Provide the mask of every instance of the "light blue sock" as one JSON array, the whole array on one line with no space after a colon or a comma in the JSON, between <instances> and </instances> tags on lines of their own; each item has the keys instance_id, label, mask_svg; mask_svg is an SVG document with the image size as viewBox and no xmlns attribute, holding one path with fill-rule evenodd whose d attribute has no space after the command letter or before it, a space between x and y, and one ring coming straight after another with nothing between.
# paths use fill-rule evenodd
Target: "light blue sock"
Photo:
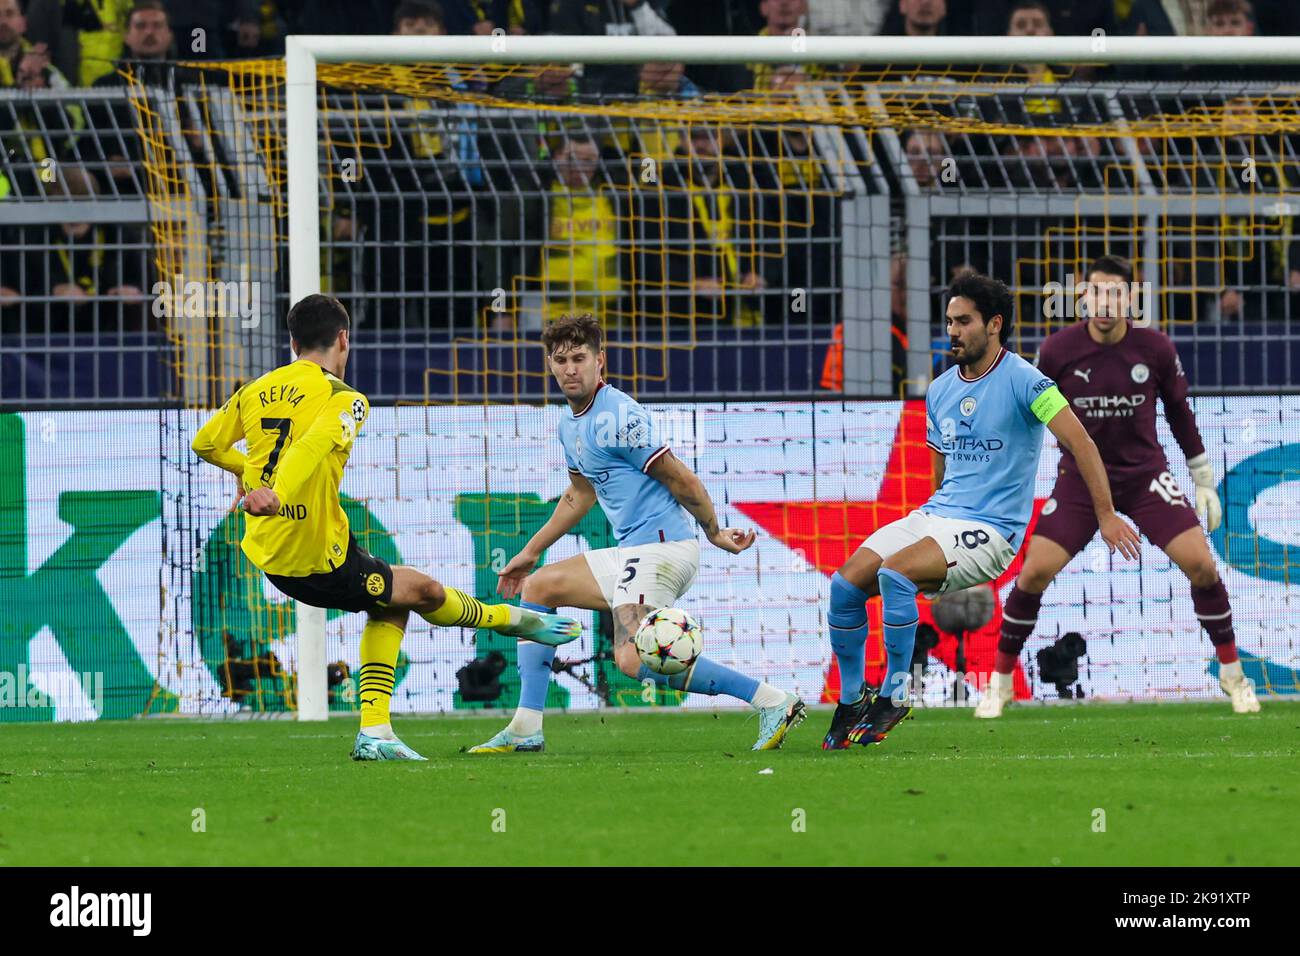
<instances>
[{"instance_id":1,"label":"light blue sock","mask_svg":"<svg viewBox=\"0 0 1300 956\"><path fill-rule=\"evenodd\" d=\"M641 664L636 680L643 682L648 679L660 687L670 687L670 676L650 670L645 664Z\"/></svg>"},{"instance_id":2,"label":"light blue sock","mask_svg":"<svg viewBox=\"0 0 1300 956\"><path fill-rule=\"evenodd\" d=\"M669 677L652 671L643 664L638 673L638 680L651 680L659 686L666 686L676 690L715 696L724 694L738 698L747 703L751 702L759 686L759 681L701 656L689 671Z\"/></svg>"},{"instance_id":3,"label":"light blue sock","mask_svg":"<svg viewBox=\"0 0 1300 956\"><path fill-rule=\"evenodd\" d=\"M709 696L726 695L735 697L747 703L752 702L760 682L754 679L705 657L700 657L686 675L678 675L687 685L685 689L692 693L704 694ZM689 683L684 679L689 675Z\"/></svg>"},{"instance_id":4,"label":"light blue sock","mask_svg":"<svg viewBox=\"0 0 1300 956\"><path fill-rule=\"evenodd\" d=\"M909 689L907 684L915 642L915 636L919 619L916 598L918 591L917 586L903 575L891 569L881 568L878 573L878 581L883 601L884 642L887 654L888 667L881 693L890 695L897 704L907 699Z\"/></svg>"},{"instance_id":5,"label":"light blue sock","mask_svg":"<svg viewBox=\"0 0 1300 956\"><path fill-rule=\"evenodd\" d=\"M521 683L519 707L539 711L544 709L547 692L552 674L551 667L555 654L555 647L530 641L520 641L517 648L518 664ZM530 602L520 600L521 607L544 613L554 613L554 609Z\"/></svg>"},{"instance_id":6,"label":"light blue sock","mask_svg":"<svg viewBox=\"0 0 1300 956\"><path fill-rule=\"evenodd\" d=\"M830 628L830 642L838 664L841 682L840 699L841 703L853 703L859 699L862 685L865 681L865 645L868 635L868 622L865 606L868 595L846 579L837 571L832 575L828 621Z\"/></svg>"}]
</instances>

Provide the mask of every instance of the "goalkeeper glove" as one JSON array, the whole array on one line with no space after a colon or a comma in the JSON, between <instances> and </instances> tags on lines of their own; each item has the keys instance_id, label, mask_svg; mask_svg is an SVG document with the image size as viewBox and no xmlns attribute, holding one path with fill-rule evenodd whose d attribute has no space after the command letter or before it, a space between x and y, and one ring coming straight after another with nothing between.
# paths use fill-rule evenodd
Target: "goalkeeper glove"
<instances>
[{"instance_id":1,"label":"goalkeeper glove","mask_svg":"<svg viewBox=\"0 0 1300 956\"><path fill-rule=\"evenodd\" d=\"M1186 460L1195 486L1195 510L1198 517L1206 522L1207 531L1212 532L1221 524L1222 512L1221 503L1217 493L1213 469L1206 452Z\"/></svg>"}]
</instances>

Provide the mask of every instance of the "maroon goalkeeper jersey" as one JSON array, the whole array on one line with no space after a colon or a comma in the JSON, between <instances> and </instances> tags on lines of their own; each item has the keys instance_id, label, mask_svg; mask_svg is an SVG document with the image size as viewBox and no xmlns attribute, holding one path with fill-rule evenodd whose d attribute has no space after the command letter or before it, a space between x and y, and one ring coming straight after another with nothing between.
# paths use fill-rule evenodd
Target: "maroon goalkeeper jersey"
<instances>
[{"instance_id":1,"label":"maroon goalkeeper jersey","mask_svg":"<svg viewBox=\"0 0 1300 956\"><path fill-rule=\"evenodd\" d=\"M1173 342L1159 330L1130 326L1120 342L1106 346L1091 339L1085 320L1048 336L1040 346L1038 369L1055 381L1097 446L1112 484L1152 471L1167 470L1166 456L1157 439L1155 399L1161 398L1172 431L1186 457L1192 458L1205 452L1187 396L1188 384ZM1077 473L1078 468L1073 456L1062 448L1062 468Z\"/></svg>"}]
</instances>

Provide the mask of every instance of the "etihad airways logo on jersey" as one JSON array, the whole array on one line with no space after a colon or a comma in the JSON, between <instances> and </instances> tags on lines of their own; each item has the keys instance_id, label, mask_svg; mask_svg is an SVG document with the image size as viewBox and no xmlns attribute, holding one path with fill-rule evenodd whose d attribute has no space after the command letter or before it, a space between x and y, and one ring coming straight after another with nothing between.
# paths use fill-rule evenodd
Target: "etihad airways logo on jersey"
<instances>
[{"instance_id":1,"label":"etihad airways logo on jersey","mask_svg":"<svg viewBox=\"0 0 1300 956\"><path fill-rule=\"evenodd\" d=\"M949 457L955 461L982 462L987 463L992 461L991 453L1002 450L1005 444L1001 439L993 438L982 438L971 435L952 436L952 438L943 442L944 449L950 453Z\"/></svg>"},{"instance_id":2,"label":"etihad airways logo on jersey","mask_svg":"<svg viewBox=\"0 0 1300 956\"><path fill-rule=\"evenodd\" d=\"M944 418L940 424L941 446L950 459L954 461L977 462L992 462L992 453L1002 450L1005 443L999 438L982 438L973 434L959 434L957 422L952 418ZM971 424L963 420L959 425L973 431Z\"/></svg>"},{"instance_id":3,"label":"etihad airways logo on jersey","mask_svg":"<svg viewBox=\"0 0 1300 956\"><path fill-rule=\"evenodd\" d=\"M1143 394L1126 395L1080 396L1073 399L1072 404L1090 418L1133 417L1137 408L1145 404L1147 396Z\"/></svg>"}]
</instances>

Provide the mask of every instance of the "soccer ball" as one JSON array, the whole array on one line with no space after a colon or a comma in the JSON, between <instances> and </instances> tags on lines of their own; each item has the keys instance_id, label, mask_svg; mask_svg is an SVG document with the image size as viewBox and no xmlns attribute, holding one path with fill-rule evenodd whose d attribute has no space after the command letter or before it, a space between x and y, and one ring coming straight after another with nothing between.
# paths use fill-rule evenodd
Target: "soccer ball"
<instances>
[{"instance_id":1,"label":"soccer ball","mask_svg":"<svg viewBox=\"0 0 1300 956\"><path fill-rule=\"evenodd\" d=\"M666 675L680 674L692 666L702 653L702 632L698 624L684 611L674 608L664 608L652 612L643 619L633 639L641 661L652 671Z\"/></svg>"}]
</instances>

